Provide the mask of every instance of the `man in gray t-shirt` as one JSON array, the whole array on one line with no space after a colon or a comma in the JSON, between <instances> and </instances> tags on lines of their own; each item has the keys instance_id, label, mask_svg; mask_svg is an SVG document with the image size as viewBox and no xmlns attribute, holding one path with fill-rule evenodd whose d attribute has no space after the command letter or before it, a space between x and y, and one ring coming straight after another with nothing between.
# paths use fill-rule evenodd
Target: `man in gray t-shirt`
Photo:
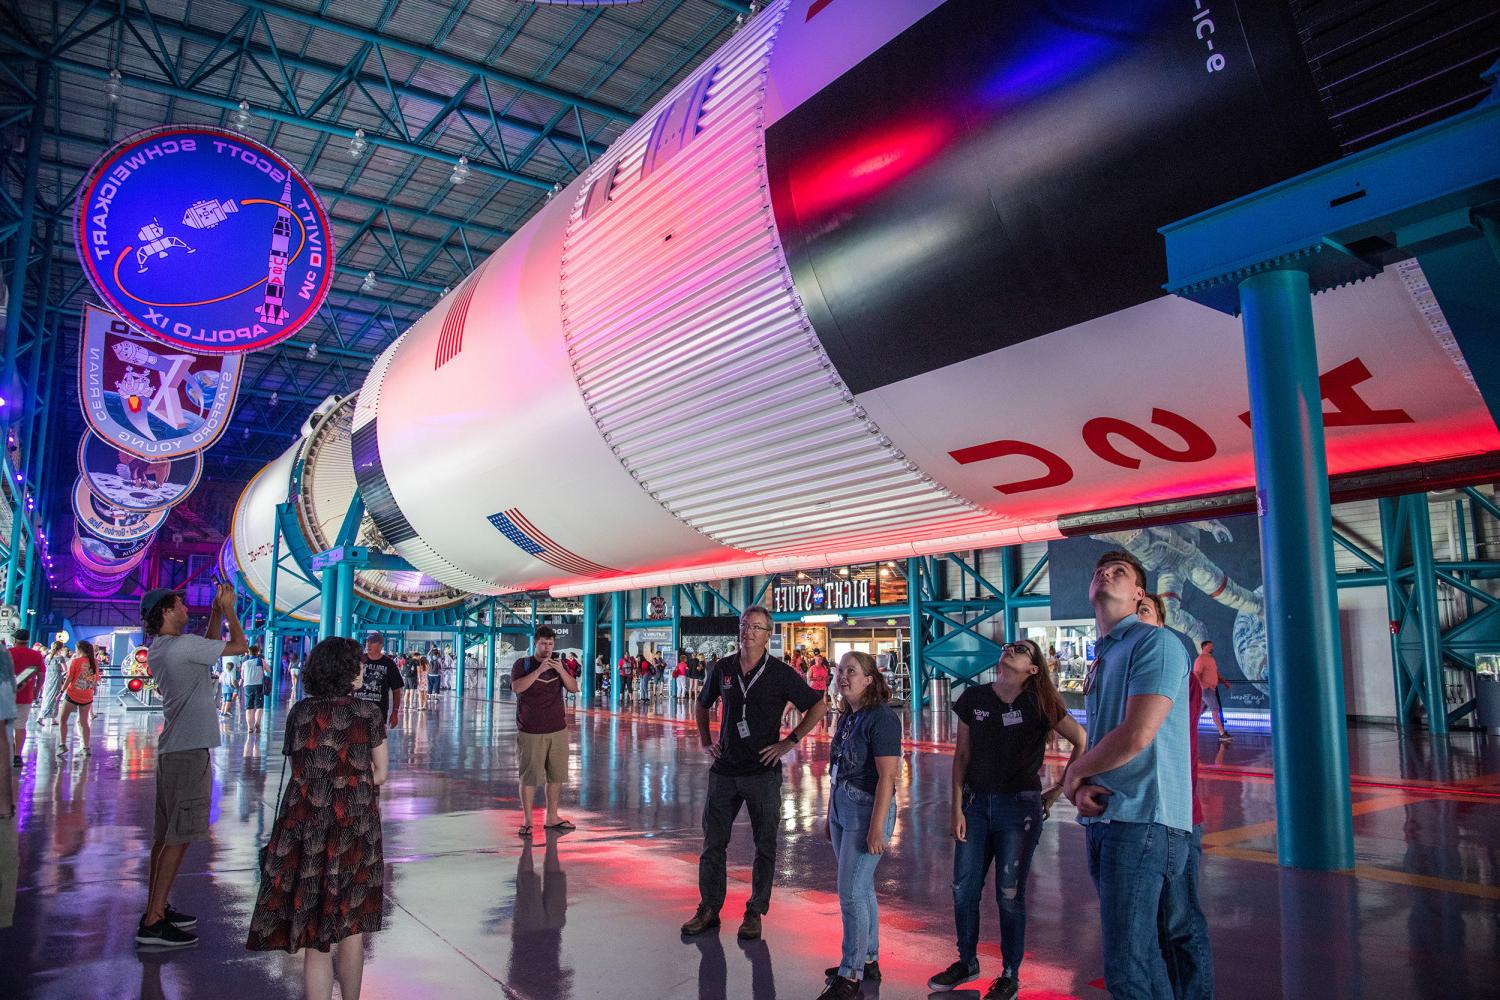
<instances>
[{"instance_id":1,"label":"man in gray t-shirt","mask_svg":"<svg viewBox=\"0 0 1500 1000\"><path fill-rule=\"evenodd\" d=\"M240 655L249 648L234 609L235 592L229 584L221 584L212 604L205 636L184 634L189 614L181 593L159 589L150 591L142 598L141 613L147 635L152 637L147 664L164 704L164 724L158 741L156 811L147 908L136 933L137 944L164 947L191 945L198 939L189 930L197 919L170 907L167 897L190 842L208 840L212 784L209 750L220 743L215 706L215 682L210 671L221 655ZM219 639L227 619L230 637L227 643Z\"/></svg>"}]
</instances>

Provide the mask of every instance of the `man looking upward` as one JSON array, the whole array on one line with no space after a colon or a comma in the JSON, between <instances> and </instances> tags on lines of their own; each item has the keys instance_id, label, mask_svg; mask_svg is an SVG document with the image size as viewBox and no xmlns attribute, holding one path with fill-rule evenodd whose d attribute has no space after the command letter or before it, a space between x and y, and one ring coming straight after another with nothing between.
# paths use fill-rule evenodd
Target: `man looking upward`
<instances>
[{"instance_id":1,"label":"man looking upward","mask_svg":"<svg viewBox=\"0 0 1500 1000\"><path fill-rule=\"evenodd\" d=\"M162 700L164 720L158 743L155 821L147 906L136 933L137 944L156 947L178 947L195 944L198 937L188 931L197 919L171 907L167 899L189 843L210 840L209 819L212 794L212 774L209 751L220 743L212 668L221 656L245 654L249 646L235 611L235 594L232 584L221 583L213 600L204 637L185 633L189 612L180 592L155 588L143 596L140 606L145 632L151 639L147 664ZM227 619L229 641L220 640Z\"/></svg>"},{"instance_id":2,"label":"man looking upward","mask_svg":"<svg viewBox=\"0 0 1500 1000\"><path fill-rule=\"evenodd\" d=\"M1134 555L1114 550L1101 555L1089 587L1100 639L1083 688L1092 747L1067 769L1062 791L1075 805L1087 833L1089 870L1099 896L1106 988L1116 1000L1168 997L1173 994L1158 939L1158 905L1169 882L1182 878L1187 864L1192 817L1187 707L1187 651L1171 632L1141 623L1135 611L1147 597L1145 571Z\"/></svg>"}]
</instances>

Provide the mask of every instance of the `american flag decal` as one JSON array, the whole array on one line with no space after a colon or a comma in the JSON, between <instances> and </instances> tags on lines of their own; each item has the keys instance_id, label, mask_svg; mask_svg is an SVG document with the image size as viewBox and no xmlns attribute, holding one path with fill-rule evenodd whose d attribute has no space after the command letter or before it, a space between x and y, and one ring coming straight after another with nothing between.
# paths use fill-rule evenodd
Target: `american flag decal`
<instances>
[{"instance_id":1,"label":"american flag decal","mask_svg":"<svg viewBox=\"0 0 1500 1000\"><path fill-rule=\"evenodd\" d=\"M444 320L436 346L434 371L455 358L461 352L465 322L468 310L478 284L478 271L469 277L461 286Z\"/></svg>"},{"instance_id":2,"label":"american flag decal","mask_svg":"<svg viewBox=\"0 0 1500 1000\"><path fill-rule=\"evenodd\" d=\"M518 509L512 508L489 516L488 520L509 540L524 552L567 574L594 578L613 575L617 575L620 571L590 561L560 546L529 522Z\"/></svg>"}]
</instances>

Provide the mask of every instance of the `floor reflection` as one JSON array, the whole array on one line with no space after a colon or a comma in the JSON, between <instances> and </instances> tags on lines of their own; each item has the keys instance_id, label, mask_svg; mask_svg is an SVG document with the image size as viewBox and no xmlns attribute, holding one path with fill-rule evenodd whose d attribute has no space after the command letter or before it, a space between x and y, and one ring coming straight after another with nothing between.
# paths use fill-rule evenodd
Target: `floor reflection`
<instances>
[{"instance_id":1,"label":"floor reflection","mask_svg":"<svg viewBox=\"0 0 1500 1000\"><path fill-rule=\"evenodd\" d=\"M533 840L528 839L523 842L516 872L511 930L512 947L508 967L508 983L526 996L572 996L572 969L564 969L562 959L562 940L568 905L567 877L559 861L559 841L562 835L555 831L546 831L541 872L536 869Z\"/></svg>"},{"instance_id":2,"label":"floor reflection","mask_svg":"<svg viewBox=\"0 0 1500 1000\"><path fill-rule=\"evenodd\" d=\"M821 830L827 794L827 736L814 736L785 759L775 890L763 942L741 943L735 937L739 903L748 893L753 846L745 818L730 840L729 921L718 934L684 942L676 930L693 912L708 766L682 705L616 716L579 711L565 808L580 830L517 840L514 707L506 700L458 705L447 695L430 711L406 713L391 734L391 779L381 795L388 872L385 928L370 937L366 997L564 1000L610 996L722 1000L816 997L839 952L840 928L834 863ZM1353 876L1280 871L1275 865L1274 790L1269 737L1246 733L1227 746L1205 740L1201 784L1211 843L1202 872L1203 903L1214 938L1219 996L1500 996L1492 970L1500 913L1500 755L1490 741L1455 734L1436 754L1429 738L1358 729L1351 738L1360 872ZM18 784L21 820L0 825L0 996L43 1000L131 996L219 1000L298 995L301 964L294 958L243 952L258 849L270 825L280 784L282 704L257 735L230 719L216 751L213 844L191 848L172 902L200 916L201 945L189 953L138 956L132 942L153 818L157 715L104 712L96 725L93 757L58 759L53 735L30 740ZM946 724L928 719L904 758L896 835L878 872L884 981L866 996L924 997L926 978L952 961L952 841L947 828L952 761ZM1103 997L1097 907L1072 809L1061 805L1046 824L1033 864L1023 999ZM994 913L982 909L981 990L1000 965ZM951 995L977 1000L979 989Z\"/></svg>"}]
</instances>

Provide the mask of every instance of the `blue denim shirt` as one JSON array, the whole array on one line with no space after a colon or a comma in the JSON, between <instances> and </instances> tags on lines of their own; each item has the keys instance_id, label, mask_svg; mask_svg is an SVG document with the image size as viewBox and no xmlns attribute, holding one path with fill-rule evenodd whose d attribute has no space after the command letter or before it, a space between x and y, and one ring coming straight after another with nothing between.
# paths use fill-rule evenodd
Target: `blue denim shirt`
<instances>
[{"instance_id":1,"label":"blue denim shirt","mask_svg":"<svg viewBox=\"0 0 1500 1000\"><path fill-rule=\"evenodd\" d=\"M1125 765L1090 777L1089 781L1111 789L1103 815L1079 820L1083 824L1114 821L1158 823L1184 831L1192 830L1192 807L1187 682L1190 666L1184 648L1172 632L1141 623L1134 614L1122 619L1099 641L1093 684L1085 698L1090 745L1095 745L1124 721L1128 698L1140 695L1164 695L1172 700L1171 710L1150 745Z\"/></svg>"},{"instance_id":2,"label":"blue denim shirt","mask_svg":"<svg viewBox=\"0 0 1500 1000\"><path fill-rule=\"evenodd\" d=\"M834 774L835 785L851 785L873 796L878 786L878 772L875 758L879 756L901 756L901 721L888 706L881 704L865 708L851 714L846 712L840 719L833 738L830 754L830 769Z\"/></svg>"}]
</instances>

